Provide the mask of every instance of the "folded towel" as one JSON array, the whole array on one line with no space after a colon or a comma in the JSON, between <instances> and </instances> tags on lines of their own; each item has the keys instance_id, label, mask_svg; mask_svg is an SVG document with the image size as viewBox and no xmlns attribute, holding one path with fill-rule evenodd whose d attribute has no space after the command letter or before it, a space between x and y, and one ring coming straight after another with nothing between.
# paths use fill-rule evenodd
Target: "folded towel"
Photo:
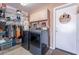
<instances>
[{"instance_id":1,"label":"folded towel","mask_svg":"<svg viewBox=\"0 0 79 59\"><path fill-rule=\"evenodd\" d=\"M1 41L0 39L0 44L7 42L3 39Z\"/></svg>"}]
</instances>

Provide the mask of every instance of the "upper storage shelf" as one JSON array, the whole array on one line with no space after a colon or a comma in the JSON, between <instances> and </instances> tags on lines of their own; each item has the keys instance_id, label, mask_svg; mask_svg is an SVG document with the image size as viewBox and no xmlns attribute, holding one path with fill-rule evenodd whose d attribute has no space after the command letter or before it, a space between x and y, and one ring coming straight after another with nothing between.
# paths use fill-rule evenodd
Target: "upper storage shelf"
<instances>
[{"instance_id":1,"label":"upper storage shelf","mask_svg":"<svg viewBox=\"0 0 79 59\"><path fill-rule=\"evenodd\" d=\"M30 22L43 20L47 20L48 18L48 9L43 9L45 10L42 10L38 12L36 12L30 15Z\"/></svg>"}]
</instances>

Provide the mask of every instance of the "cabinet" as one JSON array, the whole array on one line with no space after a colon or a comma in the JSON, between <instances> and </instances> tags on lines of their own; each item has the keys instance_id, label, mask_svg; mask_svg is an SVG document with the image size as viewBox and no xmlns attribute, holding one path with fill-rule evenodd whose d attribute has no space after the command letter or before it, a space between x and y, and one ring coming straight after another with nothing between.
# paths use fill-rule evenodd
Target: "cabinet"
<instances>
[{"instance_id":1,"label":"cabinet","mask_svg":"<svg viewBox=\"0 0 79 59\"><path fill-rule=\"evenodd\" d=\"M30 15L30 22L43 20L47 20L48 18L48 10L46 9L44 10L42 10L34 13Z\"/></svg>"}]
</instances>

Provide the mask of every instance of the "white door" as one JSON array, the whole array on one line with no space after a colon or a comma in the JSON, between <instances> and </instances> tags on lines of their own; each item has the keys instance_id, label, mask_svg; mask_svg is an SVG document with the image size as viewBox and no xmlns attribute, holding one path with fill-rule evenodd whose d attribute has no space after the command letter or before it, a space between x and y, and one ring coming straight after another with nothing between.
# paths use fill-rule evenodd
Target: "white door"
<instances>
[{"instance_id":1,"label":"white door","mask_svg":"<svg viewBox=\"0 0 79 59\"><path fill-rule=\"evenodd\" d=\"M56 15L55 21L56 19L56 48L58 48L72 53L76 53L76 5L71 5L61 8L56 9L55 14L56 12L55 17Z\"/></svg>"}]
</instances>

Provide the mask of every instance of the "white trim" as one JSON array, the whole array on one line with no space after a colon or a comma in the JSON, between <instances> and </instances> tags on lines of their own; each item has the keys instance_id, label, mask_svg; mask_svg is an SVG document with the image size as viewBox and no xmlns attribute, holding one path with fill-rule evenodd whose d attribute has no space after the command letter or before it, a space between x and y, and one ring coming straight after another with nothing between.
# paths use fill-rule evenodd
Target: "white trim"
<instances>
[{"instance_id":1,"label":"white trim","mask_svg":"<svg viewBox=\"0 0 79 59\"><path fill-rule=\"evenodd\" d=\"M65 4L54 8L54 10L63 8L67 7L71 5L74 5L76 3L68 3L70 4Z\"/></svg>"},{"instance_id":2,"label":"white trim","mask_svg":"<svg viewBox=\"0 0 79 59\"><path fill-rule=\"evenodd\" d=\"M55 49L51 46L50 45L50 49L54 50Z\"/></svg>"},{"instance_id":3,"label":"white trim","mask_svg":"<svg viewBox=\"0 0 79 59\"><path fill-rule=\"evenodd\" d=\"M55 49L55 8L53 11L53 49Z\"/></svg>"},{"instance_id":4,"label":"white trim","mask_svg":"<svg viewBox=\"0 0 79 59\"><path fill-rule=\"evenodd\" d=\"M55 17L56 13L55 15L57 9L59 9L70 6L71 5L76 5L72 3L70 4L65 4L61 6L59 6L53 9L53 48L51 49L55 49L56 47L56 42L55 44L56 40L55 41L56 37L56 30L55 32L56 29L56 25L55 27L56 23L55 19L56 15ZM51 48L51 47L50 46L50 48Z\"/></svg>"}]
</instances>

